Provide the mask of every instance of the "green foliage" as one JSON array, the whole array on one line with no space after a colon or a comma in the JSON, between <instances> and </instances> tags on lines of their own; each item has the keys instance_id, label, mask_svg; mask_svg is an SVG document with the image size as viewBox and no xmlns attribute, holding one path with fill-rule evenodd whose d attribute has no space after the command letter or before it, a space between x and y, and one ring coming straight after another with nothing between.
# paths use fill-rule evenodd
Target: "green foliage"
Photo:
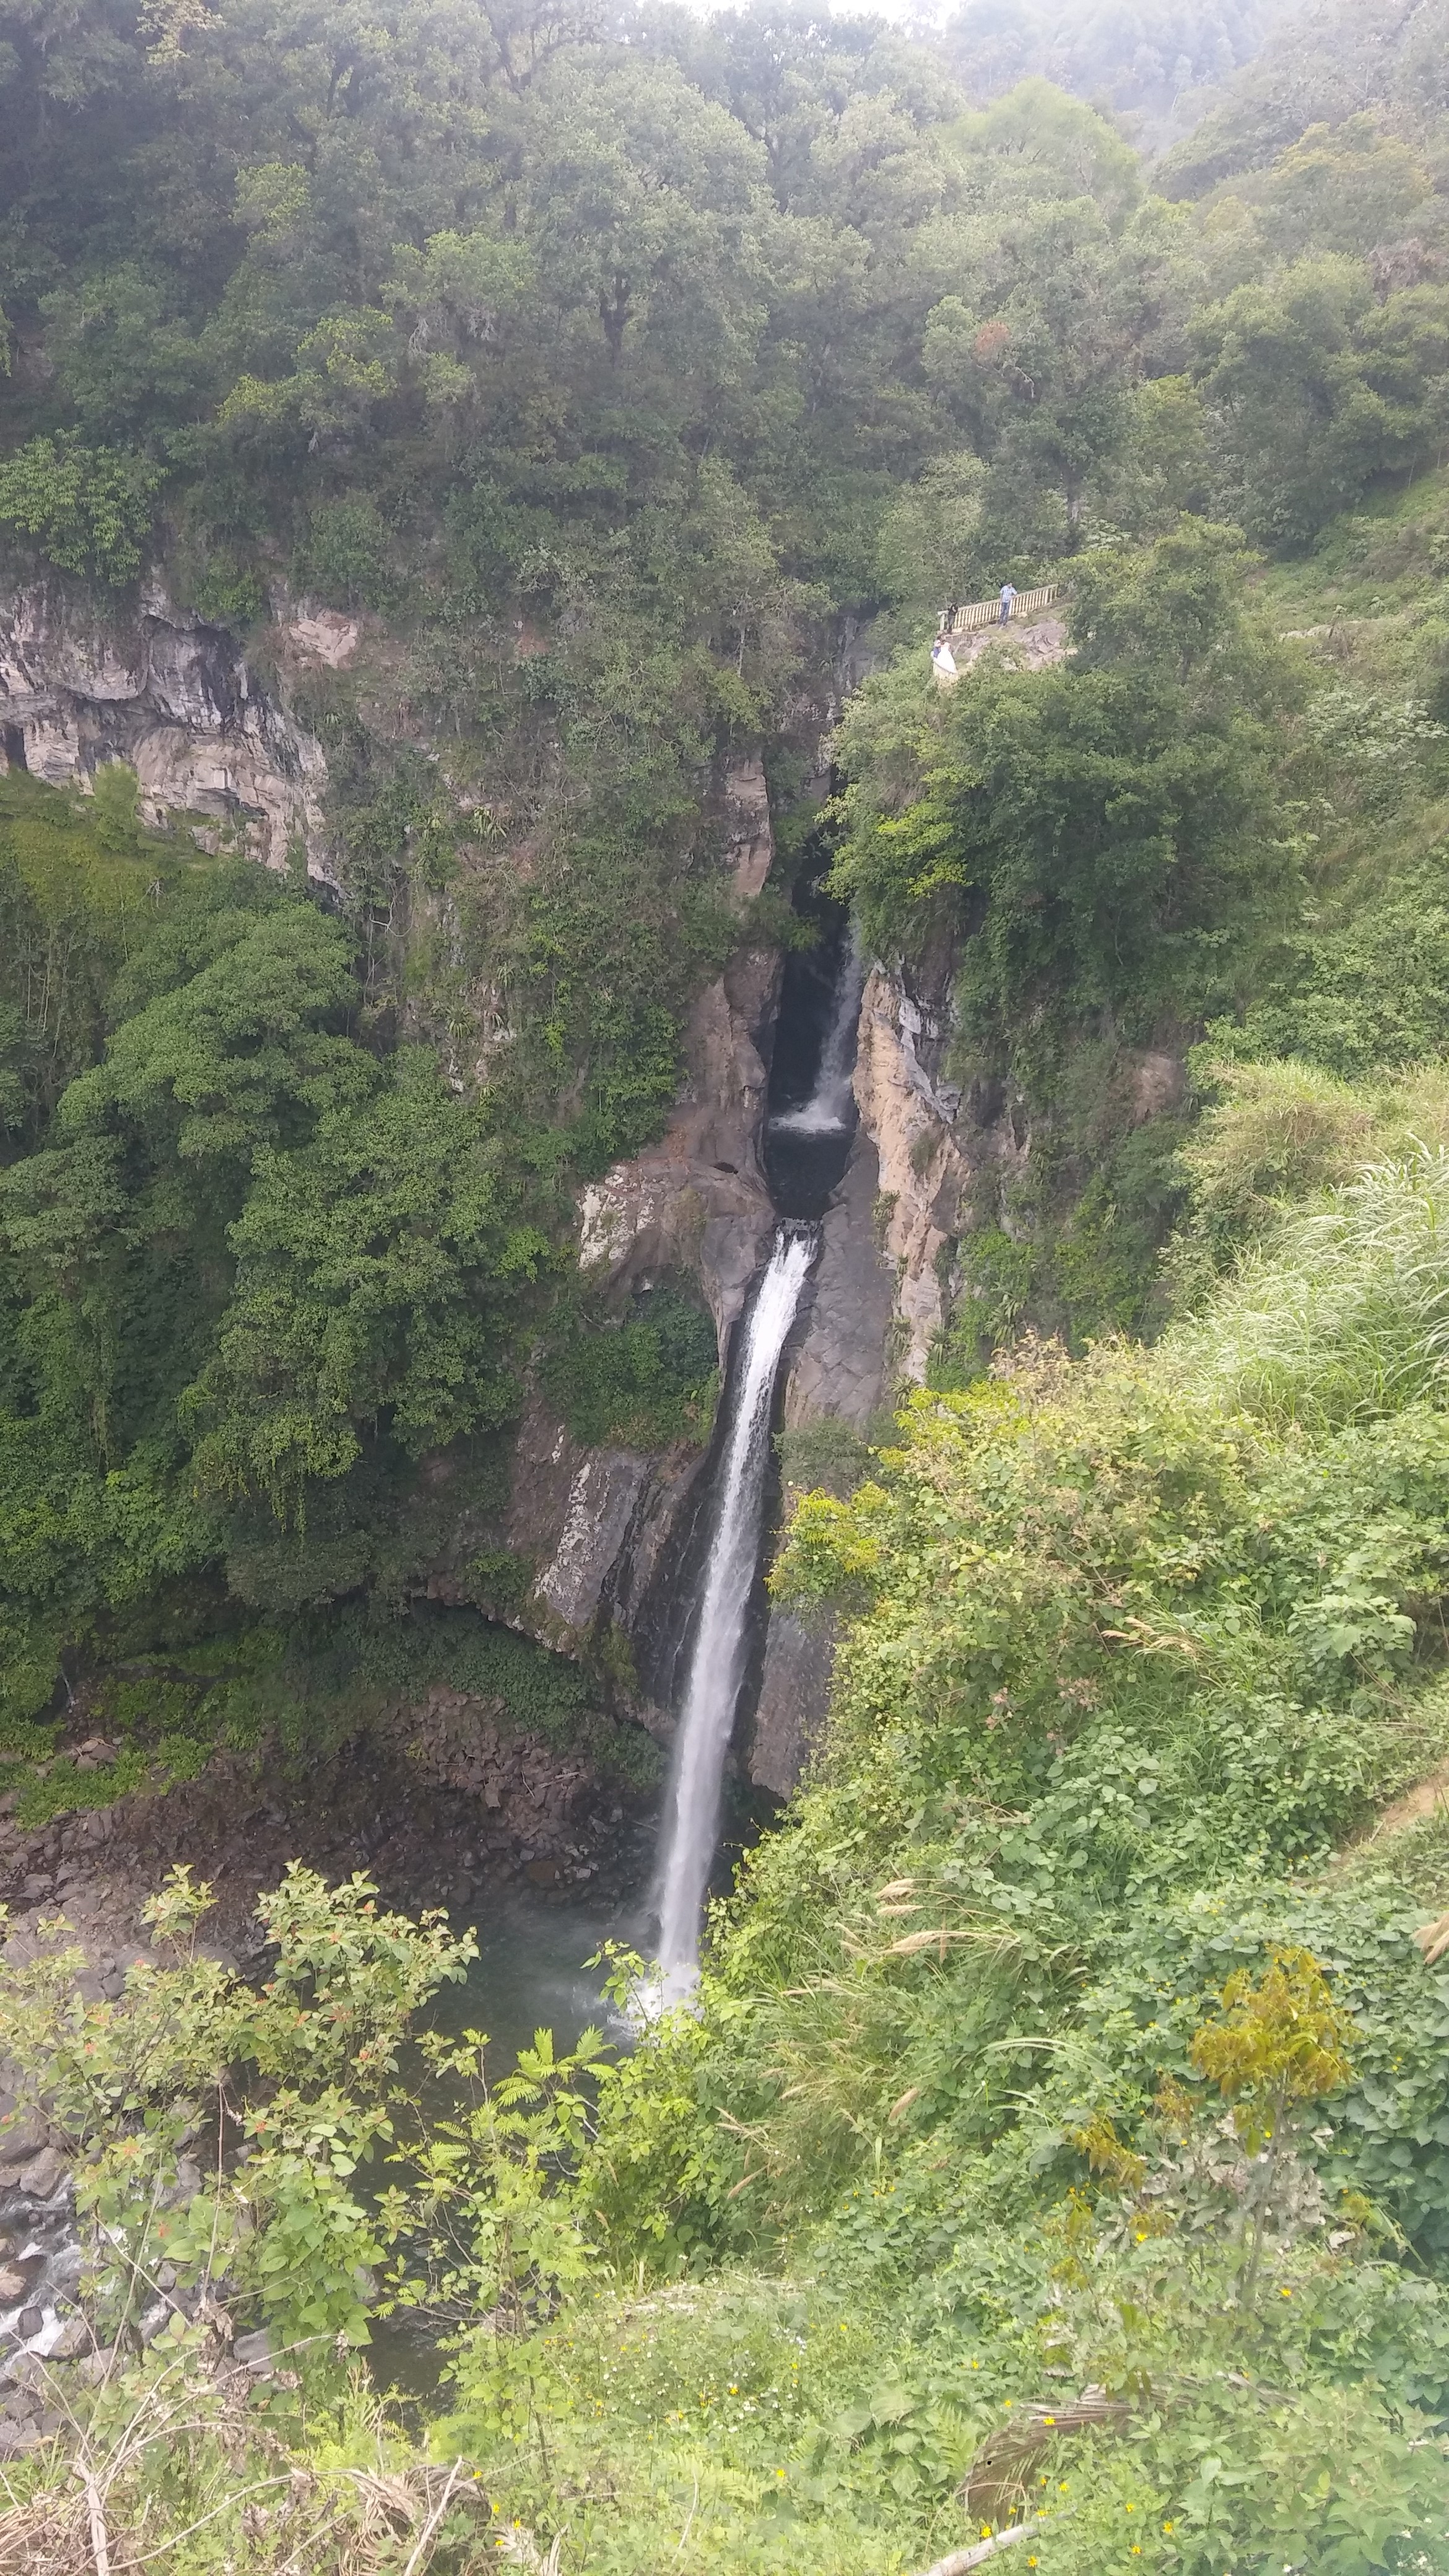
<instances>
[{"instance_id":1,"label":"green foliage","mask_svg":"<svg viewBox=\"0 0 1449 2576\"><path fill-rule=\"evenodd\" d=\"M1336 129L1361 122L1354 112L1372 99L1388 121L1416 127L1444 111L1442 69L1444 20L1436 1L1407 21L1388 0L1331 0L1317 15L1307 42L1301 17L1291 12L1194 131L1168 156L1163 179L1173 193L1196 195L1233 173L1260 171L1301 138L1305 152L1322 142L1319 133L1304 133L1323 122Z\"/></svg>"},{"instance_id":2,"label":"green foliage","mask_svg":"<svg viewBox=\"0 0 1449 2576\"><path fill-rule=\"evenodd\" d=\"M1236 2130L1262 2166L1252 2196L1250 2234L1238 2295L1250 2303L1256 2286L1275 2185L1285 2143L1301 2120L1303 2107L1344 2088L1352 2071L1347 2051L1358 2032L1334 2001L1319 1964L1306 1949L1275 1950L1259 1983L1240 1969L1223 1986L1220 2015L1195 2033L1190 2052L1194 2068L1233 2103Z\"/></svg>"},{"instance_id":3,"label":"green foliage","mask_svg":"<svg viewBox=\"0 0 1449 2576\"><path fill-rule=\"evenodd\" d=\"M870 1472L874 1452L869 1439L848 1422L825 1414L812 1421L783 1431L776 1438L785 1485L799 1489L821 1488L842 1499L854 1491ZM880 1437L889 1437L889 1418L880 1426Z\"/></svg>"},{"instance_id":4,"label":"green foliage","mask_svg":"<svg viewBox=\"0 0 1449 2576\"><path fill-rule=\"evenodd\" d=\"M1374 1106L1359 1092L1300 1060L1225 1062L1204 1052L1197 1078L1213 1097L1181 1151L1192 1194L1191 1220L1173 1250L1178 1275L1196 1285L1204 1273L1224 1268L1237 1251L1275 1227L1285 1202L1301 1201L1326 1185L1347 1181L1368 1152L1374 1132Z\"/></svg>"},{"instance_id":5,"label":"green foliage","mask_svg":"<svg viewBox=\"0 0 1449 2576\"><path fill-rule=\"evenodd\" d=\"M656 2023L620 2067L537 2045L503 2083L473 2046L435 2051L426 2115L389 2062L460 1945L296 1877L272 1904L279 1973L259 1996L200 1956L190 1891L164 1900L185 1956L94 2006L42 1964L5 2022L6 2048L82 2123L114 2317L164 2260L305 2338L308 2421L360 2439L327 2356L375 2294L461 2334L453 2403L513 2514L602 2570L775 2567L814 2576L924 2564L1024 2502L1051 2500L1030 2554L1055 2571L1427 2567L1443 2553L1445 2001L1409 1882L1321 1860L1444 1751L1443 1217L1445 554L1441 16L1370 1L1274 48L1177 168L1211 203L1168 206L1116 124L1049 77L1157 118L1255 49L1269 8L1058 10L975 0L935 53L872 21L472 12L358 32L331 7L256 20L226 5L6 32L4 523L74 580L134 579L167 481L175 593L213 621L260 622L270 582L371 617L357 665L286 684L327 751L330 915L285 885L138 829L135 778L111 761L85 809L19 775L0 782L0 1565L6 1768L26 1820L196 1768L212 1744L279 1730L294 1756L437 1677L624 1772L651 1757L592 1705L623 1669L613 1635L588 1676L474 1612L421 1605L432 1572L494 1616L526 1617L533 1566L486 1543L528 1347L576 1437L651 1447L708 1436L715 1354L709 1318L669 1287L611 1319L556 1287L583 1180L656 1137L676 1093L688 1005L780 912L738 905L725 865L741 768L834 691L841 621L887 608L907 655L847 710L838 871L878 952L953 998L947 1078L1019 1146L938 1215L947 1329L895 1438L786 1440L798 1506L778 1582L844 1617L832 1728L811 1784L719 1918L700 2013ZM1196 2081L1210 2014L1273 2058L1293 2009L1353 2035L1350 2073L1260 2160ZM922 642L946 600L1069 568L1072 653L1035 671L987 654L949 694L927 684ZM177 2468L145 2547L221 2503L202 2552L284 2567L301 2551ZM102 1775L53 1752L61 1653L118 1740ZM1158 1325L1169 1293L1194 1314L1153 1351L1007 1344L1030 1323L1082 1344ZM1025 2419L1086 2384L1122 2411L1084 2435ZM1188 1103L1157 1078L1213 1022ZM181 2138L216 2103L192 2191ZM1186 1199L1165 1290L1152 1261Z\"/></svg>"},{"instance_id":6,"label":"green foliage","mask_svg":"<svg viewBox=\"0 0 1449 2576\"><path fill-rule=\"evenodd\" d=\"M35 540L44 556L60 570L119 587L132 580L141 568L142 548L153 523L155 500L165 475L142 457L124 451L86 448L73 432L35 438L0 464L0 522Z\"/></svg>"},{"instance_id":7,"label":"green foliage","mask_svg":"<svg viewBox=\"0 0 1449 2576\"><path fill-rule=\"evenodd\" d=\"M1200 382L1222 459L1225 489L1255 542L1292 547L1306 543L1336 512L1350 506L1390 469L1432 453L1442 435L1443 389L1449 358L1449 297L1439 288L1417 285L1378 301L1365 263L1321 256L1292 266L1274 284L1245 286L1200 316L1195 327Z\"/></svg>"},{"instance_id":8,"label":"green foliage","mask_svg":"<svg viewBox=\"0 0 1449 2576\"><path fill-rule=\"evenodd\" d=\"M98 2296L115 2331L154 2293L154 2271L167 2262L187 2288L231 2276L286 2342L368 2338L357 2273L381 2249L353 2176L392 2132L391 2091L408 2022L443 1980L461 1980L476 1948L471 1933L454 1940L437 1912L417 1923L377 1910L375 1888L360 1876L332 1891L297 1863L259 1909L277 1956L260 1994L204 1953L196 1939L211 1893L178 1869L146 1914L172 1966L134 1965L118 2001L85 2002L74 1987L80 1956L59 1937L0 1984L0 2024L8 2057L44 2096L68 2151L88 2157L82 2207L92 2229ZM210 2180L189 2182L179 2163L198 2121L197 2095L210 2100L215 2152Z\"/></svg>"},{"instance_id":9,"label":"green foliage","mask_svg":"<svg viewBox=\"0 0 1449 2576\"><path fill-rule=\"evenodd\" d=\"M313 592L336 607L384 609L389 605L394 587L388 564L386 533L375 503L367 494L322 505L312 514L306 539L293 563L293 577L299 588Z\"/></svg>"},{"instance_id":10,"label":"green foliage","mask_svg":"<svg viewBox=\"0 0 1449 2576\"><path fill-rule=\"evenodd\" d=\"M1320 1348L1320 1395L1291 1421L1252 1419L1204 1387L1203 1338L1235 1331L1231 1288L1155 1353L1019 1354L1013 1374L966 1395L915 1397L871 1484L798 1505L776 1583L782 1597L846 1611L829 1742L788 1824L753 1853L735 1903L719 1912L700 2014L666 2020L611 2080L589 2178L620 2253L717 2282L634 2309L606 2373L582 2319L533 2350L564 2456L598 2424L627 2472L597 2526L600 2561L652 2565L642 2498L699 2473L721 2566L766 2532L754 2472L765 2433L789 2497L789 2564L828 2570L914 2531L908 2554L925 2560L964 2468L987 2527L1019 2504L1050 2509L1033 2549L1071 2576L1110 2562L1125 2529L1162 2568L1283 2562L1386 2569L1406 2528L1433 2563L1445 2478L1430 2422L1442 2404L1449 2339L1440 2287L1394 2259L1408 2237L1432 2273L1442 2261L1443 1982L1411 1937L1424 1911L1378 1855L1324 1877L1311 1860L1442 1743L1442 1505L1419 1480L1443 1444L1443 1413L1403 1385L1336 1431L1336 1352ZM465 2356L466 2423L532 2515L542 2509L518 2425ZM769 2347L779 2414L758 2403L745 2323L780 2257L812 2285ZM1020 2408L1091 2383L1120 2404L1113 2429L1059 2441ZM1239 1144L1252 1170L1297 1118L1304 1086L1247 1086ZM1265 1236L1261 1262L1290 1274L1299 1242L1290 1216ZM696 2386L711 2439L707 2485L688 2428ZM720 2335L733 2336L729 2397L711 2364ZM1350 1228L1360 1207L1351 1182L1331 1204Z\"/></svg>"},{"instance_id":11,"label":"green foliage","mask_svg":"<svg viewBox=\"0 0 1449 2576\"><path fill-rule=\"evenodd\" d=\"M309 1478L343 1474L361 1455L361 1424L384 1421L403 1454L414 1455L505 1419L517 1402L502 1318L509 1298L535 1278L550 1253L547 1238L524 1218L520 1191L478 1112L450 1095L428 1055L406 1049L393 1059L391 1083L367 1106L329 1107L305 1147L260 1149L253 1160L250 1191L228 1237L237 1265L236 1285L211 1358L181 1400L183 1419L199 1428L194 1465L203 1486L234 1495L264 1492L282 1517L300 1508Z\"/></svg>"},{"instance_id":12,"label":"green foliage","mask_svg":"<svg viewBox=\"0 0 1449 2576\"><path fill-rule=\"evenodd\" d=\"M173 915L204 908L226 880L227 871L207 866L189 844L134 829L135 777L123 764L110 762L97 774L98 797L73 798L15 769L0 779L0 1119L15 1143L33 1144L67 1082L100 1053L116 980L168 930ZM258 904L266 899L265 886L245 889Z\"/></svg>"},{"instance_id":13,"label":"green foliage","mask_svg":"<svg viewBox=\"0 0 1449 2576\"><path fill-rule=\"evenodd\" d=\"M539 2030L507 2076L489 2082L486 2034L469 2030L460 2045L423 2033L422 2052L431 2080L463 2095L459 2115L431 2125L408 2159L408 2183L384 2193L379 2212L385 2238L406 2248L392 2272L393 2305L403 2313L425 2310L433 2320L472 2330L475 2352L482 2342L475 2323L481 2311L491 2317L498 2398L522 2400L525 2422L530 2408L504 2340L551 2316L590 2280L601 2253L574 2195L559 2183L574 2172L594 2128L594 2089L606 2074L603 2036L588 2028L570 2053L556 2056L550 2032Z\"/></svg>"},{"instance_id":14,"label":"green foliage","mask_svg":"<svg viewBox=\"0 0 1449 2576\"><path fill-rule=\"evenodd\" d=\"M1177 1340L1187 1378L1215 1401L1277 1423L1300 1422L1318 1427L1379 1417L1422 1400L1438 1405L1443 1373L1449 1274L1440 1230L1449 1182L1449 1156L1444 1147L1418 1147L1406 1161L1374 1165L1334 1194L1326 1206L1290 1213L1264 1251L1248 1253L1198 1329L1187 1327Z\"/></svg>"},{"instance_id":15,"label":"green foliage","mask_svg":"<svg viewBox=\"0 0 1449 2576\"><path fill-rule=\"evenodd\" d=\"M987 96L1010 85L1026 71L1045 71L1051 79L1089 99L1109 98L1118 109L1159 108L1170 95L1200 84L1217 84L1256 54L1290 0L1216 0L1216 5L1185 5L1185 0L1143 0L1127 14L1109 5L1064 9L1057 0L966 0L948 25L949 40L971 92Z\"/></svg>"},{"instance_id":16,"label":"green foliage","mask_svg":"<svg viewBox=\"0 0 1449 2576\"><path fill-rule=\"evenodd\" d=\"M544 1360L542 1380L549 1399L560 1410L576 1440L594 1446L617 1443L647 1450L708 1440L718 1388L717 1339L713 1319L696 1300L667 1285L639 1292L628 1317L619 1323L592 1324L578 1317Z\"/></svg>"},{"instance_id":17,"label":"green foliage","mask_svg":"<svg viewBox=\"0 0 1449 2576\"><path fill-rule=\"evenodd\" d=\"M832 876L837 891L860 905L868 939L884 953L921 939L927 924L944 919L965 932L957 1002L987 1060L1030 1065L1030 1031L1108 1010L1125 1033L1148 1033L1163 1012L1198 1013L1240 973L1273 883L1265 885L1261 836L1269 808L1268 740L1260 711L1285 684L1237 604L1242 559L1231 532L1187 524L1126 567L1109 560L1080 568L1073 616L1080 649L1073 663L1029 677L999 666L950 692L925 694L914 666L866 685L842 732L847 835Z\"/></svg>"}]
</instances>

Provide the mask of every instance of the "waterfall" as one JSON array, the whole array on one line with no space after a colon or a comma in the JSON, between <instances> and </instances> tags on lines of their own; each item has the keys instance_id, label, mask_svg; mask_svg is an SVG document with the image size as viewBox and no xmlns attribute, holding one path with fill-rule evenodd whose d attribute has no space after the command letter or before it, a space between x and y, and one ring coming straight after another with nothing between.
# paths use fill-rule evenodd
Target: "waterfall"
<instances>
[{"instance_id":1,"label":"waterfall","mask_svg":"<svg viewBox=\"0 0 1449 2576\"><path fill-rule=\"evenodd\" d=\"M843 951L817 1075L810 1098L801 1108L775 1117L770 1124L779 1131L807 1136L838 1132L851 1122L852 1092L851 1079L855 1056L856 1032L865 978L864 954L859 928L852 920Z\"/></svg>"},{"instance_id":2,"label":"waterfall","mask_svg":"<svg viewBox=\"0 0 1449 2576\"><path fill-rule=\"evenodd\" d=\"M712 1508L704 1587L683 1694L662 1843L659 1958L662 2001L667 2005L684 2001L696 1982L700 1922L716 1841L723 1770L745 1666L748 1607L758 1567L775 1380L785 1343L818 1242L814 1228L781 1227L745 1327L744 1342Z\"/></svg>"}]
</instances>

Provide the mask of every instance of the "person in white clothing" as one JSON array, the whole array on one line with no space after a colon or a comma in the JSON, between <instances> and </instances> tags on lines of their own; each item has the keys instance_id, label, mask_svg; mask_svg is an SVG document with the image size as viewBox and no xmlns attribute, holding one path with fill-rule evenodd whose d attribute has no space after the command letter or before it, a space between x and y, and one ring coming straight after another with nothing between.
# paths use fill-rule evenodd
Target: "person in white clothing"
<instances>
[{"instance_id":1,"label":"person in white clothing","mask_svg":"<svg viewBox=\"0 0 1449 2576\"><path fill-rule=\"evenodd\" d=\"M1000 597L1000 623L1005 626L1009 621L1017 595L1014 585L1008 580L1001 586Z\"/></svg>"},{"instance_id":2,"label":"person in white clothing","mask_svg":"<svg viewBox=\"0 0 1449 2576\"><path fill-rule=\"evenodd\" d=\"M938 680L946 681L953 680L958 676L958 672L948 635L943 632L936 638L931 651L932 668Z\"/></svg>"}]
</instances>

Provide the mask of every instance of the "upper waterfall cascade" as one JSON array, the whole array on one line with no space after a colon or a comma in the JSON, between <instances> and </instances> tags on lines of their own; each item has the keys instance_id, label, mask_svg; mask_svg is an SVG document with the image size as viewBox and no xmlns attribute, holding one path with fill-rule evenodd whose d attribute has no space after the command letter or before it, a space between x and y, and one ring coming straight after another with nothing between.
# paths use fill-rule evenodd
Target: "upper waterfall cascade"
<instances>
[{"instance_id":1,"label":"upper waterfall cascade","mask_svg":"<svg viewBox=\"0 0 1449 2576\"><path fill-rule=\"evenodd\" d=\"M771 1117L772 1129L802 1136L835 1134L851 1123L853 1112L852 1080L858 1023L865 976L864 950L858 925L852 923L841 965L823 1041L817 1074L810 1098L798 1108Z\"/></svg>"},{"instance_id":2,"label":"upper waterfall cascade","mask_svg":"<svg viewBox=\"0 0 1449 2576\"><path fill-rule=\"evenodd\" d=\"M783 1351L820 1238L815 1227L787 1224L780 1229L749 1315L715 1487L703 1594L688 1664L664 1824L659 1897L659 1964L664 2005L685 2001L697 1981L701 1916L716 1844L724 1765L745 1670L749 1603L758 1568L775 1384Z\"/></svg>"}]
</instances>

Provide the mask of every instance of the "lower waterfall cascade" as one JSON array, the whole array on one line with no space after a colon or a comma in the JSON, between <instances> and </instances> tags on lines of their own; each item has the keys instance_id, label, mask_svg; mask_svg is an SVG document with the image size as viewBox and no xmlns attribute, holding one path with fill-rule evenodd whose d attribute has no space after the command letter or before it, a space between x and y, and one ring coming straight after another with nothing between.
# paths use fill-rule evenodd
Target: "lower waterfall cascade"
<instances>
[{"instance_id":1,"label":"lower waterfall cascade","mask_svg":"<svg viewBox=\"0 0 1449 2576\"><path fill-rule=\"evenodd\" d=\"M820 905L817 891L811 917L824 934L812 957L787 963L765 1135L767 1176L780 1222L731 1355L708 1511L701 1587L684 1669L655 1896L659 1923L657 2005L686 2003L697 1982L701 1923L717 1845L726 1761L749 1665L752 1602L759 1573L768 1492L775 1393L786 1346L822 1241L822 1220L845 1170L856 1127L852 1078L865 966L860 934L839 905Z\"/></svg>"},{"instance_id":2,"label":"lower waterfall cascade","mask_svg":"<svg viewBox=\"0 0 1449 2576\"><path fill-rule=\"evenodd\" d=\"M817 1227L786 1221L780 1228L744 1328L744 1341L713 1503L704 1587L688 1662L663 1827L658 1902L660 1999L666 2007L686 2001L696 1984L702 1912L716 1846L725 1761L744 1675L749 1604L758 1569L775 1385L784 1348L820 1240Z\"/></svg>"}]
</instances>

